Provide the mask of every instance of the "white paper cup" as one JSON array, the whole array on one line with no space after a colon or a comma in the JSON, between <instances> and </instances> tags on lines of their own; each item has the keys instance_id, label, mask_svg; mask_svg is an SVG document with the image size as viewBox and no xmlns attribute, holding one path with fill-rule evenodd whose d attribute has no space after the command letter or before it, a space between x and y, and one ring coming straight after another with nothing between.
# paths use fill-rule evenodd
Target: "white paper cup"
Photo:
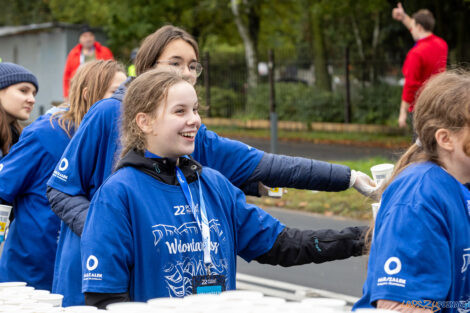
<instances>
[{"instance_id":1,"label":"white paper cup","mask_svg":"<svg viewBox=\"0 0 470 313\"><path fill-rule=\"evenodd\" d=\"M375 203L373 203L371 204L372 208L373 218L375 220L379 210L380 206L381 203L379 202Z\"/></svg>"},{"instance_id":2,"label":"white paper cup","mask_svg":"<svg viewBox=\"0 0 470 313\"><path fill-rule=\"evenodd\" d=\"M220 296L227 299L234 299L250 301L255 299L259 299L263 297L263 293L258 291L240 290L230 290L232 291L228 291L222 292Z\"/></svg>"},{"instance_id":3,"label":"white paper cup","mask_svg":"<svg viewBox=\"0 0 470 313\"><path fill-rule=\"evenodd\" d=\"M275 297L265 296L262 298L252 300L253 306L278 306L282 305L286 303L286 300L283 298Z\"/></svg>"},{"instance_id":4,"label":"white paper cup","mask_svg":"<svg viewBox=\"0 0 470 313\"><path fill-rule=\"evenodd\" d=\"M82 305L80 306L73 306L67 307L64 309L64 313L65 312L82 313L83 312L95 312L99 309L93 306Z\"/></svg>"},{"instance_id":5,"label":"white paper cup","mask_svg":"<svg viewBox=\"0 0 470 313\"><path fill-rule=\"evenodd\" d=\"M5 233L7 225L8 225L9 219L10 214L12 207L7 205L0 205L0 243L4 241L5 237Z\"/></svg>"},{"instance_id":6,"label":"white paper cup","mask_svg":"<svg viewBox=\"0 0 470 313\"><path fill-rule=\"evenodd\" d=\"M163 298L157 298L151 299L147 301L148 305L152 307L153 308L160 308L164 309L169 308L179 308L185 305L183 298L170 298L167 297Z\"/></svg>"},{"instance_id":7,"label":"white paper cup","mask_svg":"<svg viewBox=\"0 0 470 313\"><path fill-rule=\"evenodd\" d=\"M55 307L61 307L62 305L63 295L59 294L42 294L34 295L33 293L32 298L38 301L40 303L49 303L53 305Z\"/></svg>"},{"instance_id":8,"label":"white paper cup","mask_svg":"<svg viewBox=\"0 0 470 313\"><path fill-rule=\"evenodd\" d=\"M2 282L4 283L0 283L0 291L2 291L12 287L22 287L27 285L27 283L25 282Z\"/></svg>"},{"instance_id":9,"label":"white paper cup","mask_svg":"<svg viewBox=\"0 0 470 313\"><path fill-rule=\"evenodd\" d=\"M23 310L28 310L26 309L35 310L44 310L48 309L53 308L53 305L49 303L39 303L35 302L37 303L24 303L20 305L20 308Z\"/></svg>"},{"instance_id":10,"label":"white paper cup","mask_svg":"<svg viewBox=\"0 0 470 313\"><path fill-rule=\"evenodd\" d=\"M18 306L12 305L3 305L1 306L0 307L0 312L18 312L19 310Z\"/></svg>"},{"instance_id":11,"label":"white paper cup","mask_svg":"<svg viewBox=\"0 0 470 313\"><path fill-rule=\"evenodd\" d=\"M151 312L153 309L145 303L141 302L122 302L120 303L115 303L107 305L106 310L112 312L119 312L134 313L134 312L138 313L142 312L143 313Z\"/></svg>"},{"instance_id":12,"label":"white paper cup","mask_svg":"<svg viewBox=\"0 0 470 313\"><path fill-rule=\"evenodd\" d=\"M306 298L301 301L302 304L310 305L312 308L321 307L328 308L336 310L344 310L347 304L345 300L338 299L332 298Z\"/></svg>"},{"instance_id":13,"label":"white paper cup","mask_svg":"<svg viewBox=\"0 0 470 313\"><path fill-rule=\"evenodd\" d=\"M269 188L268 191L268 196L271 197L278 198L282 198L283 192L283 188L276 187L274 188Z\"/></svg>"},{"instance_id":14,"label":"white paper cup","mask_svg":"<svg viewBox=\"0 0 470 313\"><path fill-rule=\"evenodd\" d=\"M373 178L377 185L381 185L384 182L388 180L391 176L394 168L394 164L385 163L383 164L379 164L371 167L371 171Z\"/></svg>"}]
</instances>

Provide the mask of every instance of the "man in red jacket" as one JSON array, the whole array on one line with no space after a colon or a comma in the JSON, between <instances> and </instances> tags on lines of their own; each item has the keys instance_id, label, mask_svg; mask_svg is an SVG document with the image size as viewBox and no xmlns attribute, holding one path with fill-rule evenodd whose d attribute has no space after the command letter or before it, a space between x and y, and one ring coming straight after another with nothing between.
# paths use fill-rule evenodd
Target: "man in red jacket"
<instances>
[{"instance_id":1,"label":"man in red jacket","mask_svg":"<svg viewBox=\"0 0 470 313\"><path fill-rule=\"evenodd\" d=\"M404 87L402 93L402 98L398 123L402 128L407 126L407 114L413 112L415 99L419 90L424 83L433 75L440 72L445 71L446 67L448 51L447 43L441 38L432 33L435 23L432 13L428 10L422 9L413 14L411 18L406 14L401 4L402 3L398 3L397 7L392 10L392 17L396 20L401 21L409 30L416 43L412 49L407 54L402 70L405 80Z\"/></svg>"},{"instance_id":2,"label":"man in red jacket","mask_svg":"<svg viewBox=\"0 0 470 313\"><path fill-rule=\"evenodd\" d=\"M80 65L88 61L99 59L107 60L108 59L113 59L113 54L108 48L95 41L95 36L89 27L84 26L81 31L78 44L69 52L64 70L63 81L63 93L65 100L68 96L70 81L73 76Z\"/></svg>"}]
</instances>

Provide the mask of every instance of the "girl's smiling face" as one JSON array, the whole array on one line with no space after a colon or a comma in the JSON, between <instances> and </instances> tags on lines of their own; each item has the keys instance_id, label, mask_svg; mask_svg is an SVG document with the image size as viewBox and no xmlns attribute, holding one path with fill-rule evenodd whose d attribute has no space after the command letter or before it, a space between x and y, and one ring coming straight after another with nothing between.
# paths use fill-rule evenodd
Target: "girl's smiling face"
<instances>
[{"instance_id":1,"label":"girl's smiling face","mask_svg":"<svg viewBox=\"0 0 470 313\"><path fill-rule=\"evenodd\" d=\"M186 81L182 81L169 88L165 103L159 105L152 119L148 114L149 121L149 125L146 137L147 149L151 152L161 157L165 157L176 158L185 155L191 154L194 150L196 134L201 124L201 119L198 112L198 99L194 87Z\"/></svg>"}]
</instances>

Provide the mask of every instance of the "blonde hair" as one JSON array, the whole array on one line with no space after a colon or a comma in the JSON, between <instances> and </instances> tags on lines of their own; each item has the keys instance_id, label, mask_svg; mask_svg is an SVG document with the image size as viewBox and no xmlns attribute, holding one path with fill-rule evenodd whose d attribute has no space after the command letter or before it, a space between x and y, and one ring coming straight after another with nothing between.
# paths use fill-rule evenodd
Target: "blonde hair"
<instances>
[{"instance_id":1,"label":"blonde hair","mask_svg":"<svg viewBox=\"0 0 470 313\"><path fill-rule=\"evenodd\" d=\"M452 70L433 76L422 88L416 101L413 118L413 124L418 137L418 142L411 145L398 161L395 166L394 171L388 183L381 187L380 196L392 181L405 169L412 164L429 161L439 165L444 166L439 159L438 150L438 145L435 136L436 132L440 129L447 129L453 132L458 132L463 128L470 125L470 72L459 70ZM466 155L470 156L470 137L467 136L463 148ZM370 249L370 242L366 242L367 249ZM371 227L370 232L374 229Z\"/></svg>"},{"instance_id":2,"label":"blonde hair","mask_svg":"<svg viewBox=\"0 0 470 313\"><path fill-rule=\"evenodd\" d=\"M143 154L146 148L146 142L144 133L137 124L136 117L138 113L145 113L155 117L157 109L160 105L165 105L169 89L178 83L186 80L179 74L173 71L163 71L158 69L154 69L146 72L138 76L130 85L123 101L123 108L121 128L121 138L122 148L121 157L127 154L131 149Z\"/></svg>"},{"instance_id":3,"label":"blonde hair","mask_svg":"<svg viewBox=\"0 0 470 313\"><path fill-rule=\"evenodd\" d=\"M93 104L103 98L112 82L116 73L119 72L125 73L124 67L119 63L113 60L95 60L86 63L79 68L71 81L69 97L69 110L65 112L58 112L51 116L51 121L59 114L58 124L71 138L71 129L78 128L84 116ZM86 96L85 94L86 87Z\"/></svg>"}]
</instances>

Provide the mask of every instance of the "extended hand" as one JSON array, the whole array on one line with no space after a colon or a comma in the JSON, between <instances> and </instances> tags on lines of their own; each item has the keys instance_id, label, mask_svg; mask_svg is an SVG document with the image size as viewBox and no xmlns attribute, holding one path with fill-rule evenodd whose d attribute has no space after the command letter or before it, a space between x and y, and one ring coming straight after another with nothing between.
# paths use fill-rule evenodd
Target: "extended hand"
<instances>
[{"instance_id":1,"label":"extended hand","mask_svg":"<svg viewBox=\"0 0 470 313\"><path fill-rule=\"evenodd\" d=\"M351 175L350 186L354 187L358 192L367 197L370 197L374 199L376 198L376 193L379 187L368 175L364 173L359 171L351 170Z\"/></svg>"},{"instance_id":2,"label":"extended hand","mask_svg":"<svg viewBox=\"0 0 470 313\"><path fill-rule=\"evenodd\" d=\"M398 124L400 128L406 128L407 126L407 113L400 112L398 120Z\"/></svg>"},{"instance_id":3,"label":"extended hand","mask_svg":"<svg viewBox=\"0 0 470 313\"><path fill-rule=\"evenodd\" d=\"M392 10L392 16L395 20L402 21L403 21L406 15L406 14L403 8L401 3L400 2L396 5L398 6Z\"/></svg>"}]
</instances>

